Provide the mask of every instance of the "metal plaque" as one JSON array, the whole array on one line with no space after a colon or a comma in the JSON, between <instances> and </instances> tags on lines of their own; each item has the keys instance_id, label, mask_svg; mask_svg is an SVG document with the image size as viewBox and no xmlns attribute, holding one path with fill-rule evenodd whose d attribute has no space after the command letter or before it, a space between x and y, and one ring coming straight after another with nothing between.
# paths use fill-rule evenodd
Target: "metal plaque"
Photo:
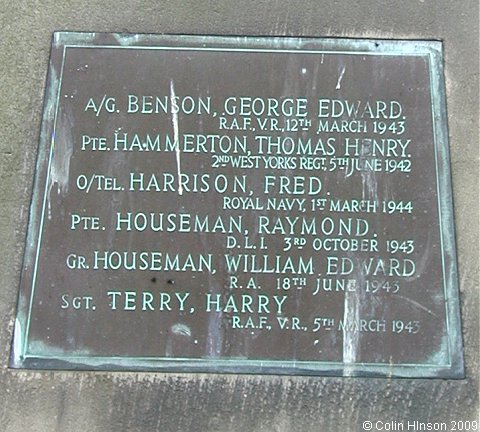
<instances>
[{"instance_id":1,"label":"metal plaque","mask_svg":"<svg viewBox=\"0 0 480 432\"><path fill-rule=\"evenodd\" d=\"M36 174L10 366L24 368L191 371L362 376L428 377L463 377L463 365L448 149L446 107L440 42L330 39L215 37L70 33L54 33Z\"/></svg>"}]
</instances>

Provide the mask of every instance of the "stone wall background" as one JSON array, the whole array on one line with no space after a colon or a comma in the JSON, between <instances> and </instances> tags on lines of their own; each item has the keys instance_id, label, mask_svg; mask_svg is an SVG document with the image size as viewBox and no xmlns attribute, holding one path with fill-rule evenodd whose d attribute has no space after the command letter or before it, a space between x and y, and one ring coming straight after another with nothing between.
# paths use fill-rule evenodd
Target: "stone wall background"
<instances>
[{"instance_id":1,"label":"stone wall background","mask_svg":"<svg viewBox=\"0 0 480 432\"><path fill-rule=\"evenodd\" d=\"M401 1L379 0L299 0L295 1L195 0L68 1L0 0L0 56L0 292L0 432L89 431L256 431L260 432L311 431L362 431L362 421L429 421L473 420L479 417L479 232L478 190L479 182L479 0L419 0ZM51 35L54 30L230 35L300 36L417 39L444 40L449 128L466 369L466 380L361 379L189 374L23 371L7 369L34 174Z\"/></svg>"}]
</instances>

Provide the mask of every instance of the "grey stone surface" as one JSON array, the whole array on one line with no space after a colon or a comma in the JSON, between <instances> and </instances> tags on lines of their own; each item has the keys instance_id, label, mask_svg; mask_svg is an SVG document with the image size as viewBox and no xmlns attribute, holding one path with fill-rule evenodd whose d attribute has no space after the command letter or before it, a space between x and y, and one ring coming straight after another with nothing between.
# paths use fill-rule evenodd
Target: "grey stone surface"
<instances>
[{"instance_id":1,"label":"grey stone surface","mask_svg":"<svg viewBox=\"0 0 480 432\"><path fill-rule=\"evenodd\" d=\"M0 183L0 243L2 250L0 265L0 431L278 431L361 431L363 420L444 422L478 419L479 312L478 163L478 94L479 72L478 1L427 0L400 2L373 0L358 1L344 0L282 2L278 1L249 2L244 0L131 1L123 3L113 0L76 2L30 1L6 2L1 1ZM325 36L422 39L444 40L448 109L466 371L465 380L356 379L218 375L17 371L7 367L33 179L51 34L53 30L207 34Z\"/></svg>"}]
</instances>

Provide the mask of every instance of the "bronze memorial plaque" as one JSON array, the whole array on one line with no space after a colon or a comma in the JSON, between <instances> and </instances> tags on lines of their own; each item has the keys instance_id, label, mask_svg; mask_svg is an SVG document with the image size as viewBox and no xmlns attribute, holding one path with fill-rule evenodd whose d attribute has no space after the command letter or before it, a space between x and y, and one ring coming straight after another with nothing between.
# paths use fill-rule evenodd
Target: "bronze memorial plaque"
<instances>
[{"instance_id":1,"label":"bronze memorial plaque","mask_svg":"<svg viewBox=\"0 0 480 432\"><path fill-rule=\"evenodd\" d=\"M72 33L54 33L37 165L10 366L29 368L188 371L321 375L460 378L464 375L448 148L446 107L441 42L329 39L216 37Z\"/></svg>"}]
</instances>

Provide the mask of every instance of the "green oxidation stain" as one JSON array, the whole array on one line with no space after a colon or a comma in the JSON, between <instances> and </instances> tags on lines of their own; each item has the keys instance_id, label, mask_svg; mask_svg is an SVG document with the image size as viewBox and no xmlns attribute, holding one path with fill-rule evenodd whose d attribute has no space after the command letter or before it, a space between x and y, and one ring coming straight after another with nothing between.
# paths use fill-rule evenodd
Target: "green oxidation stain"
<instances>
[{"instance_id":1,"label":"green oxidation stain","mask_svg":"<svg viewBox=\"0 0 480 432\"><path fill-rule=\"evenodd\" d=\"M445 366L449 366L448 364L450 356L448 336L443 333L441 343L438 350L430 355L426 360L426 363L434 365Z\"/></svg>"},{"instance_id":2,"label":"green oxidation stain","mask_svg":"<svg viewBox=\"0 0 480 432\"><path fill-rule=\"evenodd\" d=\"M92 42L97 38L97 33L93 32L78 33L74 32L55 32L53 40L54 46L58 47L66 44L67 43L73 44L78 43L87 43Z\"/></svg>"},{"instance_id":3,"label":"green oxidation stain","mask_svg":"<svg viewBox=\"0 0 480 432\"><path fill-rule=\"evenodd\" d=\"M61 83L57 72L54 67L50 67L49 74L49 83L47 87L46 103L44 109L43 119L40 142L49 144L47 146L41 145L38 152L40 152L37 163L37 172L44 170L43 164L48 160L47 152L49 153L53 144L53 136L50 135L50 130L48 120L54 121L55 113L58 103L58 91ZM40 209L42 213L38 213L38 206L31 206L30 215L30 226L28 231L27 244L27 248L24 260L24 267L30 267L34 265L33 261L37 256L36 245L38 240L36 237L37 233L33 228L38 224L44 209ZM42 192L39 184L36 185L32 202L37 202L40 198Z\"/></svg>"},{"instance_id":4,"label":"green oxidation stain","mask_svg":"<svg viewBox=\"0 0 480 432\"><path fill-rule=\"evenodd\" d=\"M88 357L94 354L88 350L83 349L67 351L62 348L50 345L42 341L31 341L28 345L28 352L26 357L59 358L67 358L70 356Z\"/></svg>"},{"instance_id":5,"label":"green oxidation stain","mask_svg":"<svg viewBox=\"0 0 480 432\"><path fill-rule=\"evenodd\" d=\"M223 46L226 50L239 47L248 48L264 48L301 50L310 48L315 51L331 50L336 51L351 51L353 55L357 51L363 51L379 53L388 53L392 55L413 54L441 53L442 45L439 41L378 40L370 39L337 39L333 38L327 39L316 39L289 37L262 37L244 36L240 37L172 35L115 33L117 34L61 32L54 32L54 44L58 47L65 45L80 45L91 46L92 42L104 35L112 36L116 43L121 47L134 47L140 44L153 48L157 45L165 43L192 45L192 48L199 48L203 45L208 44Z\"/></svg>"},{"instance_id":6,"label":"green oxidation stain","mask_svg":"<svg viewBox=\"0 0 480 432\"><path fill-rule=\"evenodd\" d=\"M11 365L14 367L21 367L22 360L24 356L23 350L24 348L24 341L25 337L24 332L24 316L23 312L19 311L17 315L17 319L15 321L14 334L12 348Z\"/></svg>"}]
</instances>

